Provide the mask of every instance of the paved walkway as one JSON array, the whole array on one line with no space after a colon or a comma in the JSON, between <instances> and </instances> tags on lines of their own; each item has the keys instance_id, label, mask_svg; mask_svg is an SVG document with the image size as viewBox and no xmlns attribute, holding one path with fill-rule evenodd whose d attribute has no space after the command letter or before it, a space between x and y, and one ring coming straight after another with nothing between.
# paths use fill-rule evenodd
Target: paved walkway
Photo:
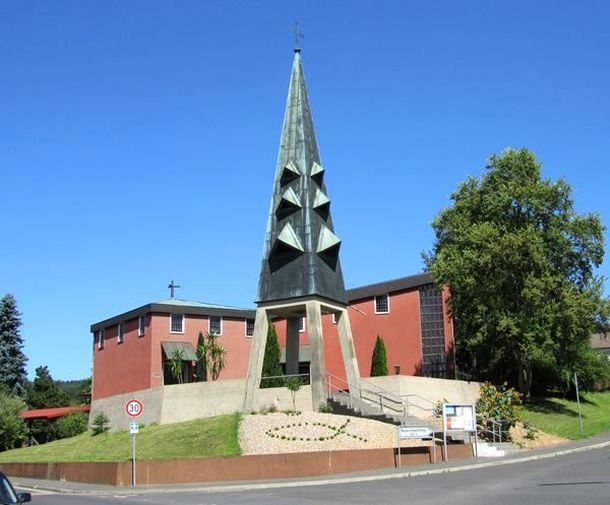
<instances>
[{"instance_id":1,"label":"paved walkway","mask_svg":"<svg viewBox=\"0 0 610 505\"><path fill-rule=\"evenodd\" d=\"M187 484L139 486L135 488L73 482L15 477L10 479L16 486L25 489L47 491L64 494L121 495L188 491L209 492L236 491L285 487L324 485L401 478L445 473L512 464L560 456L576 452L582 452L610 447L610 431L598 436L542 449L526 450L500 458L483 458L451 461L440 463L392 468L364 472L307 478L242 481L229 481L210 483L191 483Z\"/></svg>"}]
</instances>

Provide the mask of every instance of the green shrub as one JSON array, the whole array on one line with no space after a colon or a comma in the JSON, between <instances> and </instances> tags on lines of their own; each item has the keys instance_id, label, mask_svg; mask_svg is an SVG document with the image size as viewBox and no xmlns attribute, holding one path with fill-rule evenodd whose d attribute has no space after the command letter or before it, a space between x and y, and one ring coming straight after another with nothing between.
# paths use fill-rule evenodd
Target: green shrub
<instances>
[{"instance_id":1,"label":"green shrub","mask_svg":"<svg viewBox=\"0 0 610 505\"><path fill-rule=\"evenodd\" d=\"M485 381L480 388L480 396L476 405L477 415L483 428L490 430L494 426L499 426L493 423L500 423L501 439L508 439L508 429L516 424L520 420L519 409L522 403L520 393L513 388L508 388L506 384L497 387Z\"/></svg>"},{"instance_id":2,"label":"green shrub","mask_svg":"<svg viewBox=\"0 0 610 505\"><path fill-rule=\"evenodd\" d=\"M108 432L110 429L110 421L107 415L103 411L99 411L92 422L91 429L93 435L99 435Z\"/></svg>"},{"instance_id":3,"label":"green shrub","mask_svg":"<svg viewBox=\"0 0 610 505\"><path fill-rule=\"evenodd\" d=\"M84 413L73 413L58 419L55 423L55 432L56 438L60 439L73 437L86 431L88 423L88 415Z\"/></svg>"},{"instance_id":4,"label":"green shrub","mask_svg":"<svg viewBox=\"0 0 610 505\"><path fill-rule=\"evenodd\" d=\"M323 413L333 413L334 411L333 407L329 404L325 402L321 402L318 409L318 412Z\"/></svg>"},{"instance_id":5,"label":"green shrub","mask_svg":"<svg viewBox=\"0 0 610 505\"><path fill-rule=\"evenodd\" d=\"M26 439L28 431L27 427L19 414L27 408L26 404L22 399L7 392L5 388L0 388L0 451L8 450L17 447Z\"/></svg>"},{"instance_id":6,"label":"green shrub","mask_svg":"<svg viewBox=\"0 0 610 505\"><path fill-rule=\"evenodd\" d=\"M370 377L383 376L388 376L387 354L385 346L383 339L379 336L377 336L374 349L373 351Z\"/></svg>"}]
</instances>

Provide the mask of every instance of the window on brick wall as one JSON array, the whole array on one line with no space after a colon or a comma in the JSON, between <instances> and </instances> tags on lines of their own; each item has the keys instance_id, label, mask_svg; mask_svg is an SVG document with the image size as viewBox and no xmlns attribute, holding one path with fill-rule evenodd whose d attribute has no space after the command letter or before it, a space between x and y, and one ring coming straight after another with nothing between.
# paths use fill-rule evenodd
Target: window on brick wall
<instances>
[{"instance_id":1,"label":"window on brick wall","mask_svg":"<svg viewBox=\"0 0 610 505\"><path fill-rule=\"evenodd\" d=\"M209 321L209 333L214 334L221 335L222 333L222 317L220 316L210 316Z\"/></svg>"},{"instance_id":2,"label":"window on brick wall","mask_svg":"<svg viewBox=\"0 0 610 505\"><path fill-rule=\"evenodd\" d=\"M118 324L117 333L117 343L123 343L124 341L124 323L122 322Z\"/></svg>"},{"instance_id":3,"label":"window on brick wall","mask_svg":"<svg viewBox=\"0 0 610 505\"><path fill-rule=\"evenodd\" d=\"M138 335L140 336L144 336L146 331L146 317L145 315L141 315L140 317L139 315L138 328Z\"/></svg>"},{"instance_id":4,"label":"window on brick wall","mask_svg":"<svg viewBox=\"0 0 610 505\"><path fill-rule=\"evenodd\" d=\"M389 313L389 296L386 294L382 295L376 295L374 299L375 309L375 314L385 314Z\"/></svg>"},{"instance_id":5,"label":"window on brick wall","mask_svg":"<svg viewBox=\"0 0 610 505\"><path fill-rule=\"evenodd\" d=\"M172 333L183 333L184 331L184 314L171 314L171 318L170 331Z\"/></svg>"},{"instance_id":6,"label":"window on brick wall","mask_svg":"<svg viewBox=\"0 0 610 505\"><path fill-rule=\"evenodd\" d=\"M248 318L247 320L246 318L246 336L251 337L254 335L255 320L253 319Z\"/></svg>"}]
</instances>

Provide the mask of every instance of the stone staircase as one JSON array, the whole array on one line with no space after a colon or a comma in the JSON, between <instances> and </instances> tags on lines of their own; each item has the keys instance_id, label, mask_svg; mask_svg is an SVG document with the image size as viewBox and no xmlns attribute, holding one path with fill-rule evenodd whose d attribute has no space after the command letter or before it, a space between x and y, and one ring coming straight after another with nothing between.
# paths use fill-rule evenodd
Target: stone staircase
<instances>
[{"instance_id":1,"label":"stone staircase","mask_svg":"<svg viewBox=\"0 0 610 505\"><path fill-rule=\"evenodd\" d=\"M364 400L356 398L352 398L349 393L340 391L334 391L328 399L328 404L332 407L335 414L346 415L371 419L395 425L420 426L429 426L433 429L431 424L421 419L414 416L407 416L391 413L386 411L382 412L378 406Z\"/></svg>"}]
</instances>

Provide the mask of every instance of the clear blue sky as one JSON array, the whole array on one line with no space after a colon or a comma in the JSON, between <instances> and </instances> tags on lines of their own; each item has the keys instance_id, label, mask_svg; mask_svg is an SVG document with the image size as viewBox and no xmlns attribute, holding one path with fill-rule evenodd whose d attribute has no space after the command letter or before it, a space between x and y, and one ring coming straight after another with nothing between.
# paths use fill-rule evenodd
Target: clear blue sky
<instances>
[{"instance_id":1,"label":"clear blue sky","mask_svg":"<svg viewBox=\"0 0 610 505\"><path fill-rule=\"evenodd\" d=\"M179 298L253 308L282 119L293 55L292 23L298 18L305 34L302 56L337 234L343 239L341 259L348 288L412 274L423 269L420 253L432 247L431 220L449 201L449 195L466 176L482 174L488 156L508 146L531 148L542 161L546 178L565 177L572 186L578 211L599 213L606 224L610 218L608 152L610 145L610 1L374 1L63 1L4 1L0 3L0 199L2 210L0 294L13 293L23 314L23 332L30 376L36 366L48 365L55 379L88 377L91 369L90 324L167 296L171 278L181 285Z\"/></svg>"}]
</instances>

